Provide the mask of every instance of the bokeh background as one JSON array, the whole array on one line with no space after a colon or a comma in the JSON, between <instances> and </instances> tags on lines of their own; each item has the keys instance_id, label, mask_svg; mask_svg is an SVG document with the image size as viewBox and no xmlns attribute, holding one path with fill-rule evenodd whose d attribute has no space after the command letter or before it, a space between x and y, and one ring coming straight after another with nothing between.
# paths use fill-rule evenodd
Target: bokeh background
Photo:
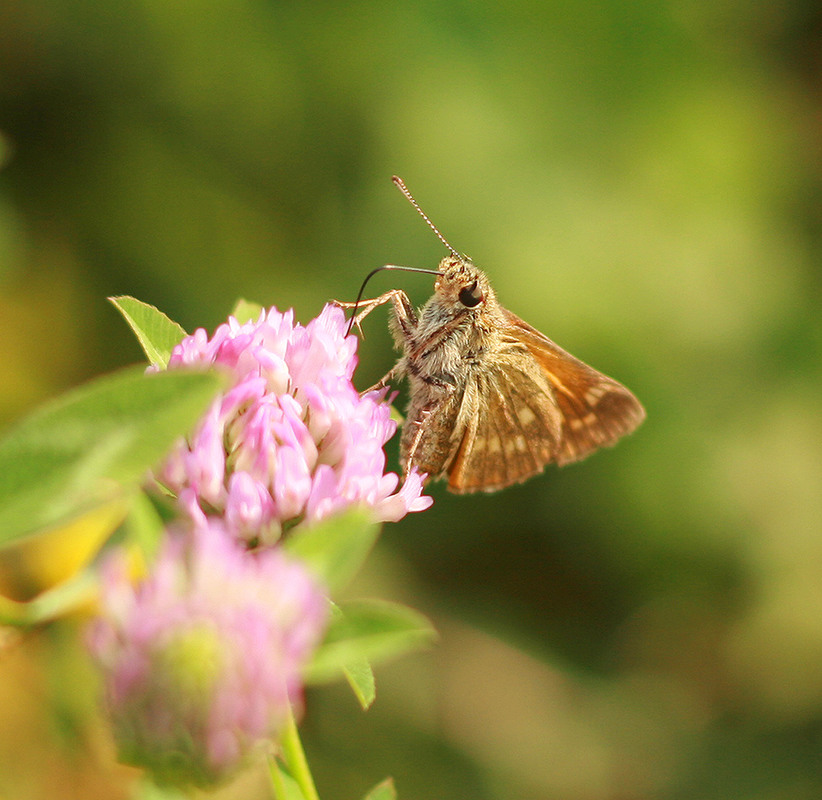
<instances>
[{"instance_id":1,"label":"bokeh background","mask_svg":"<svg viewBox=\"0 0 822 800\"><path fill-rule=\"evenodd\" d=\"M455 497L434 486L434 508L388 527L356 590L407 602L429 613L443 635L438 647L379 670L377 705L364 715L345 686L312 690L307 699L305 741L323 799L353 798L390 773L402 798L496 800L799 800L822 797L822 313L822 13L817 3L798 0L602 0L285 3L256 0L13 0L0 4L0 414L4 427L34 405L90 377L139 360L141 352L105 297L127 293L158 306L188 329L217 326L238 296L294 309L307 322L329 298L351 299L367 271L385 262L434 267L445 251L388 180L399 173L446 236L488 272L502 302L576 355L631 386L648 408L646 425L615 449L492 496ZM134 772L114 765L105 729L93 712L94 686L74 629L67 623L9 643L0 654L0 797L15 798L126 798ZM381 311L368 319L357 381L365 388L391 366L393 358ZM370 286L374 293L399 284L420 304L432 290L424 276L382 274ZM266 797L264 780L252 773L224 797Z\"/></svg>"}]
</instances>

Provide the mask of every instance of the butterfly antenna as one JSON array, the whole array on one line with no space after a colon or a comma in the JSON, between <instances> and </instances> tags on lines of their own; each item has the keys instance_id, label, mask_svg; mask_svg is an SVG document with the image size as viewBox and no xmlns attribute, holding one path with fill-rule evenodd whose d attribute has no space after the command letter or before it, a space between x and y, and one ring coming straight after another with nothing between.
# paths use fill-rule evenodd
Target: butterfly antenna
<instances>
[{"instance_id":1,"label":"butterfly antenna","mask_svg":"<svg viewBox=\"0 0 822 800\"><path fill-rule=\"evenodd\" d=\"M440 240L447 248L453 256L460 257L460 255L450 244L441 233L422 209L408 189L403 180L395 174L392 178L393 182L414 207L426 222Z\"/></svg>"}]
</instances>

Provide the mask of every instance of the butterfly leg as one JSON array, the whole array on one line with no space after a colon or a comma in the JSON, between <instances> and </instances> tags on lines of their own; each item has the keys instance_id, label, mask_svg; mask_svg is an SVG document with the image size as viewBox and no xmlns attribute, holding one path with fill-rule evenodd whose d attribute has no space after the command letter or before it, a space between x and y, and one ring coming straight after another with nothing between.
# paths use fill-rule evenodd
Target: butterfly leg
<instances>
[{"instance_id":1,"label":"butterfly leg","mask_svg":"<svg viewBox=\"0 0 822 800\"><path fill-rule=\"evenodd\" d=\"M376 383L361 393L362 396L371 392L384 389L397 380L405 373L404 363L398 362L391 370Z\"/></svg>"},{"instance_id":2,"label":"butterfly leg","mask_svg":"<svg viewBox=\"0 0 822 800\"><path fill-rule=\"evenodd\" d=\"M405 292L398 289L393 289L373 299L362 300L358 303L334 301L336 305L344 309L352 309L359 310L352 323L362 332L361 323L375 308L389 302L393 305L394 315L404 337L408 337L417 323L417 316L414 308Z\"/></svg>"},{"instance_id":3,"label":"butterfly leg","mask_svg":"<svg viewBox=\"0 0 822 800\"><path fill-rule=\"evenodd\" d=\"M450 443L453 432L453 416L449 410L454 398L454 386L446 381L432 381L432 385L436 385L439 391L434 395L429 395L426 402L420 406L412 403L403 431L400 449L404 475L405 479L414 467L433 478L437 477L447 465L451 452Z\"/></svg>"},{"instance_id":4,"label":"butterfly leg","mask_svg":"<svg viewBox=\"0 0 822 800\"><path fill-rule=\"evenodd\" d=\"M417 315L407 295L401 290L393 289L373 299L362 300L357 303L349 302L334 301L335 304L344 309L361 309L353 319L352 324L357 326L362 335L361 321L372 311L379 306L389 302L393 305L394 316L392 328L396 325L399 329L401 340L410 337L413 330L417 323ZM373 391L383 389L401 377L405 372L404 362L399 361L388 373L375 384L360 394L366 394Z\"/></svg>"},{"instance_id":5,"label":"butterfly leg","mask_svg":"<svg viewBox=\"0 0 822 800\"><path fill-rule=\"evenodd\" d=\"M438 402L433 402L419 411L419 417L412 422L416 429L403 464L403 481L406 480L414 465L414 457L425 432L426 422L438 404Z\"/></svg>"}]
</instances>

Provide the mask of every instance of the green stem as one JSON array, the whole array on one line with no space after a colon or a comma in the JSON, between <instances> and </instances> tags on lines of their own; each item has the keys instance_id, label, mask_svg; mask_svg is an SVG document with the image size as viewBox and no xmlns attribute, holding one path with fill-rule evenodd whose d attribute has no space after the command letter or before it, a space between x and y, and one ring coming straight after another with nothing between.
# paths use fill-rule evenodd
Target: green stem
<instances>
[{"instance_id":1,"label":"green stem","mask_svg":"<svg viewBox=\"0 0 822 800\"><path fill-rule=\"evenodd\" d=\"M287 800L286 788L279 770L277 763L276 757L273 753L268 756L268 762L269 774L274 800Z\"/></svg>"},{"instance_id":2,"label":"green stem","mask_svg":"<svg viewBox=\"0 0 822 800\"><path fill-rule=\"evenodd\" d=\"M298 786L305 800L319 800L319 796L302 746L293 712L289 709L288 717L280 739L281 756L290 774ZM274 775L276 768L272 763L271 767L272 783L276 797L284 796L284 787L279 775Z\"/></svg>"}]
</instances>

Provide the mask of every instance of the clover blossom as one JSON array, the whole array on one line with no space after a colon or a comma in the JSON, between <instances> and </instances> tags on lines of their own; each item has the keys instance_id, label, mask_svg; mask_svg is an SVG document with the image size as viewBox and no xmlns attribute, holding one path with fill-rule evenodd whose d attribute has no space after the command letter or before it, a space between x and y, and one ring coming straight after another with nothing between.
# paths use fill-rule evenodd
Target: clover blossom
<instances>
[{"instance_id":1,"label":"clover blossom","mask_svg":"<svg viewBox=\"0 0 822 800\"><path fill-rule=\"evenodd\" d=\"M422 477L413 471L398 491L399 476L385 471L383 446L397 429L383 391L360 396L351 381L356 362L357 338L346 334L346 320L340 307L327 304L319 316L304 326L293 322L293 311L264 310L256 321L241 324L233 317L219 327L211 338L200 328L174 348L168 367L217 365L234 375L233 387L215 401L195 432L174 450L158 474L158 479L178 497L183 508L196 520L208 514L220 514L234 533L252 543L273 543L285 527L318 520L357 503L370 508L376 521L396 521L409 512L426 509L433 501L422 494Z\"/></svg>"},{"instance_id":2,"label":"clover blossom","mask_svg":"<svg viewBox=\"0 0 822 800\"><path fill-rule=\"evenodd\" d=\"M125 557L112 558L104 566L101 613L90 629L89 648L104 676L106 699L122 761L150 769L158 783L209 786L226 778L275 737L301 692L300 671L322 636L329 606L316 585L299 564L288 559L278 547L250 552L216 521L211 520L182 535L177 531L168 535L149 576L136 586L130 581Z\"/></svg>"}]
</instances>

